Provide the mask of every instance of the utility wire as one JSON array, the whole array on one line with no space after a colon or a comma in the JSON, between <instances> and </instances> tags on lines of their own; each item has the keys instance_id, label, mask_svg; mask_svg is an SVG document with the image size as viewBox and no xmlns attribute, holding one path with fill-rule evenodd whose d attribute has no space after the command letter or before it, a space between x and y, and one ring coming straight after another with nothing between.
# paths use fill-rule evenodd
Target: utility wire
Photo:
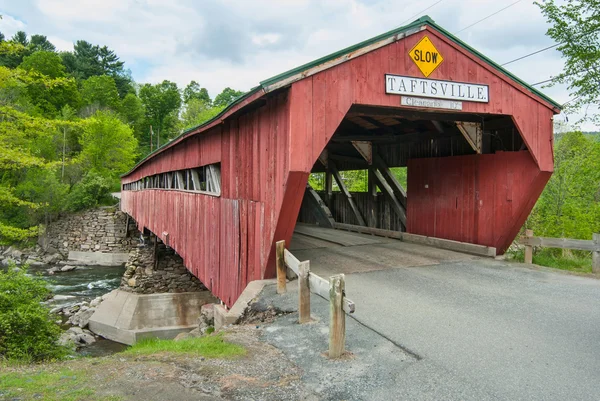
<instances>
[{"instance_id":1,"label":"utility wire","mask_svg":"<svg viewBox=\"0 0 600 401\"><path fill-rule=\"evenodd\" d=\"M561 42L563 43L558 43L522 56L515 59L509 61L503 64L500 66L504 66L512 63L529 57L556 47L563 44L566 44L566 42ZM587 32L582 33L581 35L576 38L577 39L588 35L600 31L600 27L598 27L594 29Z\"/></svg>"},{"instance_id":2,"label":"utility wire","mask_svg":"<svg viewBox=\"0 0 600 401\"><path fill-rule=\"evenodd\" d=\"M409 22L414 18L422 15L423 12L427 11L443 1L445 0L438 0L426 8L420 11L414 15L408 18L402 22L401 21L400 26L404 25L407 22Z\"/></svg>"},{"instance_id":3,"label":"utility wire","mask_svg":"<svg viewBox=\"0 0 600 401\"><path fill-rule=\"evenodd\" d=\"M484 21L513 6L522 1L523 0L518 0L501 9L467 26L456 32L454 33L457 34L479 23Z\"/></svg>"}]
</instances>

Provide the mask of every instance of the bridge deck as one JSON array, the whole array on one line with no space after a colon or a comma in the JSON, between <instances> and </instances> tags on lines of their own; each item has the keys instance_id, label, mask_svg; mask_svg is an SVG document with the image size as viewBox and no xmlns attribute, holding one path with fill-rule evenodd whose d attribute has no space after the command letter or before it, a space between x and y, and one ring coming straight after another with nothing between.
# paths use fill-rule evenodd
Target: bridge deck
<instances>
[{"instance_id":1,"label":"bridge deck","mask_svg":"<svg viewBox=\"0 0 600 401\"><path fill-rule=\"evenodd\" d=\"M456 252L416 244L408 243L393 239L307 225L298 224L295 231L289 248L299 260L310 260L311 271L323 277L327 277L339 273L350 274L404 267L414 267L436 265L444 262L474 259L476 257Z\"/></svg>"}]
</instances>

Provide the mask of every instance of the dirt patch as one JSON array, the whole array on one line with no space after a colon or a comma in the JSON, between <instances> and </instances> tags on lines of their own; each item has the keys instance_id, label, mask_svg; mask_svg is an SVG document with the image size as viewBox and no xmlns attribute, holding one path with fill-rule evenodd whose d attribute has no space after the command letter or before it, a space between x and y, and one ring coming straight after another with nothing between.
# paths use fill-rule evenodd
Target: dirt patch
<instances>
[{"instance_id":1,"label":"dirt patch","mask_svg":"<svg viewBox=\"0 0 600 401\"><path fill-rule=\"evenodd\" d=\"M27 367L3 367L3 373L12 372L22 375L34 375L38 372L57 372L61 376L77 376L77 382L73 384L84 397L75 398L85 400L137 400L142 399L147 401L178 400L280 400L317 399L301 382L302 371L273 346L259 341L256 326L247 325L230 328L225 334L226 340L244 346L248 352L242 357L215 359L192 356L185 354L163 353L139 356L119 354L101 358L79 360ZM2 396L21 400L40 399L41 392L28 393L22 389L9 388ZM69 391L75 391L67 386L54 399L69 399ZM61 373L66 370L71 373L66 375ZM83 388L89 391L81 393Z\"/></svg>"}]
</instances>

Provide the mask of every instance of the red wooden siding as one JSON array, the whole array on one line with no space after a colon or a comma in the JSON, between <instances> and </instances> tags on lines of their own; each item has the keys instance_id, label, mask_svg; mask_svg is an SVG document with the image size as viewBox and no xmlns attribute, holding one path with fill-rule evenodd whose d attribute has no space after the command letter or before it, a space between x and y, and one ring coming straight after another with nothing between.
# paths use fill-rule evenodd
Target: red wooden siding
<instances>
[{"instance_id":1,"label":"red wooden siding","mask_svg":"<svg viewBox=\"0 0 600 401\"><path fill-rule=\"evenodd\" d=\"M299 210L308 176L316 160L353 104L400 108L400 96L385 94L384 74L423 77L408 55L409 51L424 35L428 35L445 60L428 78L484 84L489 85L490 100L488 104L463 102L463 113L511 115L529 151L409 161L408 232L494 246L503 251L517 233L553 170L552 141L552 117L555 111L551 105L445 37L433 28L427 26L425 30L300 80L269 94L258 91L230 110L222 119L175 141L144 162L122 180L125 184L156 173L221 163L221 197L171 190L123 191L122 209L133 216L140 225L163 237L163 232L169 232L169 243L182 256L187 267L230 307L250 280L274 277L274 241L282 239L290 240ZM257 106L244 114L244 106Z\"/></svg>"},{"instance_id":2,"label":"red wooden siding","mask_svg":"<svg viewBox=\"0 0 600 401\"><path fill-rule=\"evenodd\" d=\"M408 168L407 231L412 233L496 247L501 254L506 250L520 229L548 180L551 173L539 171L529 152L500 152L495 154L463 156L410 160Z\"/></svg>"}]
</instances>

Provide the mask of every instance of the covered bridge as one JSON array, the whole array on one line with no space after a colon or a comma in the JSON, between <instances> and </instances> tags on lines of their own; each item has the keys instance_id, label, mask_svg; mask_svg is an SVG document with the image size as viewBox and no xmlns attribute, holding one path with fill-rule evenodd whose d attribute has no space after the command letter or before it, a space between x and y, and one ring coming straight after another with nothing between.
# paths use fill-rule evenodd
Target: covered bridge
<instances>
[{"instance_id":1,"label":"covered bridge","mask_svg":"<svg viewBox=\"0 0 600 401\"><path fill-rule=\"evenodd\" d=\"M298 221L332 227L347 224L399 231L495 247L502 254L514 239L553 172L553 117L561 107L434 23L430 18L424 17L412 23L263 81L209 122L189 130L148 156L122 177L121 209L179 253L190 271L230 307L250 281L275 276L274 245L279 239L290 241ZM363 169L369 184L363 193L352 193L344 186L343 171ZM399 184L391 169L407 166L408 182L406 190ZM307 188L310 173L323 172L324 188Z\"/></svg>"}]
</instances>

